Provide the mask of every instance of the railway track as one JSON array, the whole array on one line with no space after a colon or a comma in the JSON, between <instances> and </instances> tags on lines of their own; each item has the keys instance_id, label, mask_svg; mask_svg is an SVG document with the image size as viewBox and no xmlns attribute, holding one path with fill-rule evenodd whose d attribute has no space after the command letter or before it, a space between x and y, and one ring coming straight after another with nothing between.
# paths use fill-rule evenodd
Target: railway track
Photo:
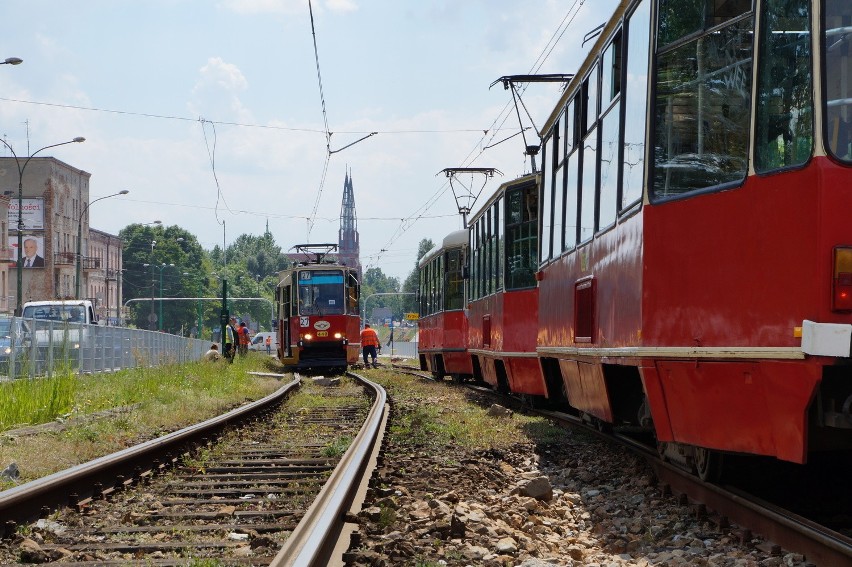
<instances>
[{"instance_id":1,"label":"railway track","mask_svg":"<svg viewBox=\"0 0 852 567\"><path fill-rule=\"evenodd\" d=\"M498 400L517 409L523 406L525 410L586 431L609 441L618 443L647 460L655 472L662 492L674 494L697 515L703 515L719 525L724 526L732 522L743 527L740 537L745 541L750 540L752 532L772 542L766 546L772 548L777 547L800 553L817 566L834 567L842 565L852 565L852 538L731 486L723 486L703 482L694 475L678 467L662 461L654 448L638 441L631 435L607 432L590 426L577 416L553 411L529 408L523 399L501 396L491 388L467 384L471 388L491 395ZM426 379L434 379L430 374L406 367L397 367L398 371Z\"/></svg>"},{"instance_id":2,"label":"railway track","mask_svg":"<svg viewBox=\"0 0 852 567\"><path fill-rule=\"evenodd\" d=\"M185 565L190 564L325 565L344 532L343 518L353 502L380 441L380 433L385 417L385 392L378 386L353 374L330 387L298 378L269 397L210 421L0 494L0 514L5 538L0 563L7 564L61 561L63 565ZM17 526L34 521L26 536L17 533Z\"/></svg>"}]
</instances>

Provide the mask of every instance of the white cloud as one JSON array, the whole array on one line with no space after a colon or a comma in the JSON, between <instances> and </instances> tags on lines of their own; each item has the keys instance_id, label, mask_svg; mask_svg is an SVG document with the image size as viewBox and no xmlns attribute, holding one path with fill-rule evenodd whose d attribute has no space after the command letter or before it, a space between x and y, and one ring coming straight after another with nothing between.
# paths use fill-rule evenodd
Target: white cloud
<instances>
[{"instance_id":1,"label":"white cloud","mask_svg":"<svg viewBox=\"0 0 852 567\"><path fill-rule=\"evenodd\" d=\"M249 15L266 14L291 15L307 13L307 6L305 0L225 0L221 5L226 9L239 14ZM311 4L315 12L320 11L324 8L333 13L347 13L359 10L355 0L327 0L323 2L316 0Z\"/></svg>"},{"instance_id":2,"label":"white cloud","mask_svg":"<svg viewBox=\"0 0 852 567\"><path fill-rule=\"evenodd\" d=\"M199 70L200 76L199 80L196 84L194 92L213 86L217 87L230 92L242 91L248 89L248 83L245 77L236 65L225 63L220 57L211 57L203 67Z\"/></svg>"},{"instance_id":3,"label":"white cloud","mask_svg":"<svg viewBox=\"0 0 852 567\"><path fill-rule=\"evenodd\" d=\"M326 6L331 12L338 13L346 13L356 11L358 8L357 4L352 0L327 0Z\"/></svg>"}]
</instances>

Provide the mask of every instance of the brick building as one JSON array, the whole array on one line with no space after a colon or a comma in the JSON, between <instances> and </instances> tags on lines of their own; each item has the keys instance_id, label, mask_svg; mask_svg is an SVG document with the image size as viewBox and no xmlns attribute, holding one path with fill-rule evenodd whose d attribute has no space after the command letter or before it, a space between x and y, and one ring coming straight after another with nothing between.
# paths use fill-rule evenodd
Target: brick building
<instances>
[{"instance_id":1,"label":"brick building","mask_svg":"<svg viewBox=\"0 0 852 567\"><path fill-rule=\"evenodd\" d=\"M81 284L81 297L92 299L96 307L96 312L100 319L104 319L108 325L115 326L119 324L122 307L122 295L121 291L122 281L121 275L123 270L122 259L122 241L118 236L94 229L89 228L88 243L84 237L83 270L88 276Z\"/></svg>"},{"instance_id":2,"label":"brick building","mask_svg":"<svg viewBox=\"0 0 852 567\"><path fill-rule=\"evenodd\" d=\"M32 157L23 172L22 210L19 217L18 196L18 163L24 164L22 157L17 164L14 157L0 157L0 191L9 201L6 228L0 234L9 234L6 243L11 261L8 267L8 290L10 310L14 309L17 298L17 274L18 222L20 217L23 225L22 235L24 263L22 270L22 303L30 300L69 299L75 296L77 260L81 262L80 279L81 298L98 299L98 289L102 294L102 299L96 303L102 315L106 315L108 267L114 272L121 267L121 245L118 237L99 232L94 238L99 244L92 246L85 207L89 200L89 183L91 174L51 157ZM111 310L120 303L121 295L120 291L109 299ZM78 231L82 234L81 257L77 258ZM34 261L28 261L31 250L35 252Z\"/></svg>"}]
</instances>

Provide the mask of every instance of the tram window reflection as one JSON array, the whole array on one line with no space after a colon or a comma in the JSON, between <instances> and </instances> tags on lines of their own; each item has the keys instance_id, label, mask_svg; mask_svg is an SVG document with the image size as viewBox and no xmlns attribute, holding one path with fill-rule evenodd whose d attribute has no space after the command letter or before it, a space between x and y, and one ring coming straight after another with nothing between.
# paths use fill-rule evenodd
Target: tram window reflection
<instances>
[{"instance_id":1,"label":"tram window reflection","mask_svg":"<svg viewBox=\"0 0 852 567\"><path fill-rule=\"evenodd\" d=\"M852 5L846 0L827 0L825 4L823 45L825 65L826 129L827 145L831 153L837 158L852 163L852 83L848 79L852 74L852 23Z\"/></svg>"}]
</instances>

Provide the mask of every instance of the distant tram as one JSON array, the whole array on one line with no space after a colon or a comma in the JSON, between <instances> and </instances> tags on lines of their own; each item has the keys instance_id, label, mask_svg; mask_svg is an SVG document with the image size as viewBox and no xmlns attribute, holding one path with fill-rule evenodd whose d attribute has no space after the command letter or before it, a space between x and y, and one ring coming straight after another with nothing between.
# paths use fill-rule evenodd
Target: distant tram
<instances>
[{"instance_id":1,"label":"distant tram","mask_svg":"<svg viewBox=\"0 0 852 567\"><path fill-rule=\"evenodd\" d=\"M304 370L329 370L335 372L344 372L348 365L358 361L360 345L360 287L357 270L326 259L327 255L337 249L337 244L302 244L293 247L296 251L305 254L305 261L279 273L279 281L276 292L278 319L278 355L282 364L290 368Z\"/></svg>"},{"instance_id":2,"label":"distant tram","mask_svg":"<svg viewBox=\"0 0 852 567\"><path fill-rule=\"evenodd\" d=\"M450 374L457 382L473 377L472 361L467 351L468 329L465 310L464 269L467 262L468 234L466 230L458 230L445 237L442 242L424 255L419 262L420 288L418 293L420 318L418 324L419 329L418 352L421 370L427 370L439 377Z\"/></svg>"},{"instance_id":3,"label":"distant tram","mask_svg":"<svg viewBox=\"0 0 852 567\"><path fill-rule=\"evenodd\" d=\"M469 224L470 250L470 274L468 290L468 349L473 359L476 379L490 384L502 392L522 395L532 402L547 398L549 394L536 351L538 329L536 316L539 310L539 292L536 279L538 246L539 190L538 175L530 174L502 184L477 213L471 217ZM562 388L556 387L554 396L558 398Z\"/></svg>"}]
</instances>

